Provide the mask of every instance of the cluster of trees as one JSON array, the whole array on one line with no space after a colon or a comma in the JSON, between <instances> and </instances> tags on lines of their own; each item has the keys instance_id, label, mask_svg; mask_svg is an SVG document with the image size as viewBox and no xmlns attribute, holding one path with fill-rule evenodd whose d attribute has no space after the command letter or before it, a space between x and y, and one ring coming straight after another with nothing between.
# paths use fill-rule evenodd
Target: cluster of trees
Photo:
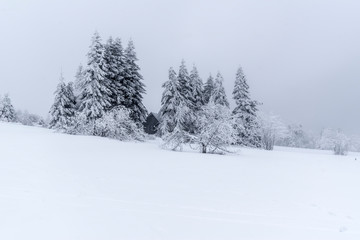
<instances>
[{"instance_id":1,"label":"cluster of trees","mask_svg":"<svg viewBox=\"0 0 360 240\"><path fill-rule=\"evenodd\" d=\"M219 72L214 79L211 74L204 85L200 77L197 69L194 65L189 73L183 60L177 74L172 67L169 71L169 79L162 86L164 89L161 101L159 134L165 141L164 147L174 150L179 149L181 150L184 144L194 145L203 153L225 152L228 145L233 144L254 147L261 147L260 125L257 119L257 107L259 103L250 98L249 89L246 78L241 67L237 71L233 93L236 106L231 112L228 100L223 84L223 77Z\"/></svg>"},{"instance_id":2,"label":"cluster of trees","mask_svg":"<svg viewBox=\"0 0 360 240\"><path fill-rule=\"evenodd\" d=\"M211 73L204 84L195 65L189 73L183 60L177 72L170 67L168 80L162 85L164 89L161 101L161 108L159 114L160 122L158 133L164 140L164 147L174 150L180 150L187 144L203 153L221 153L226 152L229 145L237 145L272 150L274 145L294 147L333 150L335 154L344 155L349 151L360 151L360 139L356 137L348 137L339 130L323 129L319 135L307 133L299 124L286 125L278 116L258 113L259 102L251 99L246 77L241 67L237 70L232 95L236 106L231 110L223 84L223 76L218 72L214 79ZM127 47L123 50L121 40L109 38L106 43L102 43L100 35L96 32L92 38L86 67L80 65L73 82L65 83L62 73L56 90L54 102L50 110L50 119L46 122L41 117L27 112L15 111L8 94L0 98L0 121L17 122L27 125L34 125L47 127L72 134L80 134L101 136L124 140L142 140L146 137L143 130L143 124L147 116L147 111L142 102L145 87L140 71L133 42L130 40Z\"/></svg>"},{"instance_id":3,"label":"cluster of trees","mask_svg":"<svg viewBox=\"0 0 360 240\"><path fill-rule=\"evenodd\" d=\"M74 82L65 83L64 79L61 75L60 81L55 92L55 99L50 111L50 120L49 127L69 133L74 134L81 134L101 136L115 138L123 140L143 138L142 124L145 120L148 112L142 102L143 95L145 92L145 86L142 81L143 79L139 71L135 49L133 42L130 40L126 48L123 49L120 38L113 39L110 37L105 44L102 43L100 35L96 32L92 38L90 49L87 55L88 59L86 66L80 66L76 74Z\"/></svg>"},{"instance_id":4,"label":"cluster of trees","mask_svg":"<svg viewBox=\"0 0 360 240\"><path fill-rule=\"evenodd\" d=\"M360 139L356 136L348 137L339 129L324 128L319 134L313 134L308 132L303 129L302 125L298 124L294 124L286 125L279 116L271 114L270 115L262 114L260 118L263 147L268 150L273 150L274 145L299 148L303 148L327 150L332 150L337 155L346 155L348 151L360 151Z\"/></svg>"},{"instance_id":5,"label":"cluster of trees","mask_svg":"<svg viewBox=\"0 0 360 240\"><path fill-rule=\"evenodd\" d=\"M8 94L5 94L4 97L0 97L0 121L7 122L15 122L30 126L39 126L44 127L47 125L46 124L43 118L35 114L28 113L27 111L19 111L21 110L16 111Z\"/></svg>"}]
</instances>

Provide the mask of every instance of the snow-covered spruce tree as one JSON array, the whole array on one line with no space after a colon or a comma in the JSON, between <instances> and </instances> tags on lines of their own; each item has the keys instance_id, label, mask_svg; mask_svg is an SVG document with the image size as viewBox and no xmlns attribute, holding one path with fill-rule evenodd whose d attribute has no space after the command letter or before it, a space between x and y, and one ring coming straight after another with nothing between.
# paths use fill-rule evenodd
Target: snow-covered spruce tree
<instances>
[{"instance_id":1,"label":"snow-covered spruce tree","mask_svg":"<svg viewBox=\"0 0 360 240\"><path fill-rule=\"evenodd\" d=\"M0 121L11 122L15 122L16 120L16 115L15 110L11 102L11 100L8 94L7 94L1 99L0 104Z\"/></svg>"},{"instance_id":2,"label":"snow-covered spruce tree","mask_svg":"<svg viewBox=\"0 0 360 240\"><path fill-rule=\"evenodd\" d=\"M103 116L104 113L111 108L112 97L112 93L109 79L107 79L107 68L106 63L104 60L104 47L102 43L99 35L96 31L92 38L92 42L88 54L88 60L87 65L84 71L83 87L79 97L80 103L79 110L86 118L88 123L92 124L95 120Z\"/></svg>"},{"instance_id":3,"label":"snow-covered spruce tree","mask_svg":"<svg viewBox=\"0 0 360 240\"><path fill-rule=\"evenodd\" d=\"M217 105L218 104L224 106L229 107L229 102L228 102L225 90L223 86L223 78L221 74L219 73L218 73L215 80L213 93L212 93L211 97L213 102Z\"/></svg>"},{"instance_id":4,"label":"snow-covered spruce tree","mask_svg":"<svg viewBox=\"0 0 360 240\"><path fill-rule=\"evenodd\" d=\"M199 121L199 130L197 134L192 141L198 145L201 152L204 153L219 153L221 154L227 152L226 146L234 143L236 133L233 127L233 121L232 116L230 110L227 106L220 104L215 104L211 96L209 103L204 106L200 114Z\"/></svg>"},{"instance_id":5,"label":"snow-covered spruce tree","mask_svg":"<svg viewBox=\"0 0 360 240\"><path fill-rule=\"evenodd\" d=\"M49 124L49 128L61 130L66 130L72 126L74 120L75 110L75 97L73 93L73 88L71 83L65 84L63 76L61 74L59 83L55 92L55 99L53 104L50 110L50 115L51 119Z\"/></svg>"},{"instance_id":6,"label":"snow-covered spruce tree","mask_svg":"<svg viewBox=\"0 0 360 240\"><path fill-rule=\"evenodd\" d=\"M235 122L234 127L237 131L237 140L236 144L252 147L256 147L258 148L262 146L261 141L261 137L259 129L259 124L257 116L258 106L258 102L251 99L250 97L249 88L246 77L241 67L237 70L235 83L233 93L233 97L236 105L233 111Z\"/></svg>"},{"instance_id":7,"label":"snow-covered spruce tree","mask_svg":"<svg viewBox=\"0 0 360 240\"><path fill-rule=\"evenodd\" d=\"M80 95L84 86L84 76L85 74L83 66L80 64L77 70L75 75L74 86L74 95L75 95L77 99Z\"/></svg>"},{"instance_id":8,"label":"snow-covered spruce tree","mask_svg":"<svg viewBox=\"0 0 360 240\"><path fill-rule=\"evenodd\" d=\"M123 75L124 79L123 80L126 87L126 91L124 95L125 99L125 107L131 110L130 116L135 122L140 123L144 122L147 116L147 111L142 101L143 97L143 94L145 94L145 86L143 82L142 83L143 78L141 74L139 73L140 69L136 62L138 60L136 56L135 48L132 40L130 40L127 47L124 52L125 60L125 65Z\"/></svg>"},{"instance_id":9,"label":"snow-covered spruce tree","mask_svg":"<svg viewBox=\"0 0 360 240\"><path fill-rule=\"evenodd\" d=\"M192 104L194 108L195 111L199 111L202 107L204 105L203 88L203 84L202 80L199 75L198 71L195 65L194 64L193 68L190 73L190 80L192 87L192 98L193 102Z\"/></svg>"},{"instance_id":10,"label":"snow-covered spruce tree","mask_svg":"<svg viewBox=\"0 0 360 240\"><path fill-rule=\"evenodd\" d=\"M197 133L198 128L197 124L198 122L199 112L202 108L204 104L203 95L203 84L202 80L199 75L198 71L195 65L194 65L192 70L191 70L189 78L190 78L190 83L192 91L191 98L192 101L190 107L189 105L190 112L189 116L191 116L191 118L189 118L188 127L188 131L193 134Z\"/></svg>"},{"instance_id":11,"label":"snow-covered spruce tree","mask_svg":"<svg viewBox=\"0 0 360 240\"><path fill-rule=\"evenodd\" d=\"M175 119L175 115L177 111L179 103L181 100L181 96L178 90L179 88L177 80L177 75L173 68L169 68L169 80L165 82L162 86L164 89L161 100L160 119L161 119L159 127L160 135L168 134L174 130L176 124Z\"/></svg>"},{"instance_id":12,"label":"snow-covered spruce tree","mask_svg":"<svg viewBox=\"0 0 360 240\"><path fill-rule=\"evenodd\" d=\"M105 54L104 58L107 65L108 66L107 77L111 82L110 84L110 88L112 92L112 97L111 95L112 100L111 105L112 103L112 108L119 106L125 106L125 94L127 91L127 87L124 83L124 79L125 57L121 41L118 37L114 40L110 37L107 42L105 46ZM130 96L130 93L127 94Z\"/></svg>"},{"instance_id":13,"label":"snow-covered spruce tree","mask_svg":"<svg viewBox=\"0 0 360 240\"><path fill-rule=\"evenodd\" d=\"M169 81L164 84L165 89L163 95L162 101L160 130L164 141L163 147L175 150L182 150L182 145L190 141L192 133L194 120L193 109L193 102L191 81L184 62L183 60L178 73L177 77L175 73L171 68L169 72Z\"/></svg>"},{"instance_id":14,"label":"snow-covered spruce tree","mask_svg":"<svg viewBox=\"0 0 360 240\"><path fill-rule=\"evenodd\" d=\"M179 68L178 79L178 83L179 91L182 97L181 100L181 104L183 112L186 108L186 112L183 113L182 118L184 118L184 122L183 129L186 132L193 134L196 128L195 123L196 122L195 109L196 109L195 104L196 101L194 95L194 91L193 91L195 83L192 82L189 74L186 67L185 62L183 59Z\"/></svg>"},{"instance_id":15,"label":"snow-covered spruce tree","mask_svg":"<svg viewBox=\"0 0 360 240\"><path fill-rule=\"evenodd\" d=\"M210 75L206 82L204 86L203 95L204 104L205 104L209 103L210 97L211 97L214 90L215 86L214 80L211 74Z\"/></svg>"}]
</instances>

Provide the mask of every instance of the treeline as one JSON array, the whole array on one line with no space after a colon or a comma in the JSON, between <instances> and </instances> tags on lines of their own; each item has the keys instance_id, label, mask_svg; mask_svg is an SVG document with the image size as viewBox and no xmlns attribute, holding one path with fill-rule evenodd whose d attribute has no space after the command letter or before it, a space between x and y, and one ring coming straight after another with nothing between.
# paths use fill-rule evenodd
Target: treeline
<instances>
[{"instance_id":1,"label":"treeline","mask_svg":"<svg viewBox=\"0 0 360 240\"><path fill-rule=\"evenodd\" d=\"M2 98L0 95L0 121L7 122L22 123L20 124L31 126L39 126L43 127L47 126L45 121L42 117L35 114L28 113L27 111L22 111L18 110L16 111L14 107L8 94L5 94Z\"/></svg>"},{"instance_id":2,"label":"treeline","mask_svg":"<svg viewBox=\"0 0 360 240\"><path fill-rule=\"evenodd\" d=\"M263 147L268 150L273 150L274 145L281 146L299 148L317 149L326 150L332 150L337 155L346 155L348 151L360 151L360 137L355 135L353 136L348 136L339 129L323 128L319 134L315 134L304 129L301 124L285 124L283 120L279 116L272 114L261 114L260 119Z\"/></svg>"},{"instance_id":3,"label":"treeline","mask_svg":"<svg viewBox=\"0 0 360 240\"><path fill-rule=\"evenodd\" d=\"M174 150L180 150L186 145L197 149L203 153L225 153L230 145L244 146L272 150L275 145L293 147L334 150L334 154L345 155L348 150L360 151L360 141L358 137L348 137L339 130L323 129L320 135L309 134L299 125L286 125L278 116L259 113L258 108L260 103L251 98L248 82L242 68L239 67L234 77L234 84L232 95L235 105L231 110L226 92L223 85L224 79L219 71L214 78L211 74L204 84L195 65L188 71L186 64L182 60L178 72L170 67L167 81L162 85L163 91L161 102L161 109L157 115L159 119L158 134L163 140L163 147ZM85 67L80 65L73 81L66 83L62 75L56 89L54 101L51 107L49 120L45 121L39 116L15 110L8 95L0 98L0 121L13 122L19 122L26 125L34 125L46 127L71 134L92 135L113 138L121 140L145 140L147 135L143 132L143 124L148 114L142 100L145 93L145 87L137 60L134 44L130 39L125 50L119 38L109 38L104 44L97 32L92 37Z\"/></svg>"}]
</instances>

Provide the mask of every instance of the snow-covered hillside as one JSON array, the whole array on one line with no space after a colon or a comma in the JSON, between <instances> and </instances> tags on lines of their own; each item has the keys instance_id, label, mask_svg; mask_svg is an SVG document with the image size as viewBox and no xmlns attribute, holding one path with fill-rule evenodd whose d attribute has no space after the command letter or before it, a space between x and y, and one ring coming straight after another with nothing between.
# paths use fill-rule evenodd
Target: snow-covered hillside
<instances>
[{"instance_id":1,"label":"snow-covered hillside","mask_svg":"<svg viewBox=\"0 0 360 240\"><path fill-rule=\"evenodd\" d=\"M240 149L239 153L222 156L185 152L173 152L160 149L155 141L146 143L126 143L97 137L73 136L55 133L49 130L4 123L0 123L0 239L68 240L171 239L216 239L277 240L360 239L360 158L353 154L344 157L321 151L282 148L271 151Z\"/></svg>"}]
</instances>

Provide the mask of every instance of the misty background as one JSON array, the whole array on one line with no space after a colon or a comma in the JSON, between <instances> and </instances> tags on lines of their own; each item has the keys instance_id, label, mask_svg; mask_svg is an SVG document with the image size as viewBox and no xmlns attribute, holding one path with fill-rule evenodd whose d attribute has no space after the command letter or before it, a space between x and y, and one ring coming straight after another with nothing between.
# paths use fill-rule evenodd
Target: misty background
<instances>
[{"instance_id":1,"label":"misty background","mask_svg":"<svg viewBox=\"0 0 360 240\"><path fill-rule=\"evenodd\" d=\"M99 32L105 42L110 35L121 38L125 47L131 37L134 41L147 93L144 97L144 103L149 111L158 112L162 91L161 84L167 80L169 66L177 69L182 59L186 61L189 70L195 62L204 83L210 73L216 76L217 70L222 73L228 98L231 99L236 70L241 64L247 76L252 97L263 103L261 110L278 114L288 123L301 123L308 130L319 131L322 127L341 128L348 133L359 133L360 112L357 107L360 96L360 24L360 2L355 0L314 0L278 1L259 0L255 1L225 0L220 1L192 0L173 1L161 0L136 0L128 1L106 0L99 1L79 0L68 1L22 0L0 0L0 27L1 31L0 52L0 94L9 93L15 108L30 111L46 117L54 98L54 93L62 69L66 81L72 81L80 63L86 64L86 57L91 38L95 30Z\"/></svg>"}]
</instances>

